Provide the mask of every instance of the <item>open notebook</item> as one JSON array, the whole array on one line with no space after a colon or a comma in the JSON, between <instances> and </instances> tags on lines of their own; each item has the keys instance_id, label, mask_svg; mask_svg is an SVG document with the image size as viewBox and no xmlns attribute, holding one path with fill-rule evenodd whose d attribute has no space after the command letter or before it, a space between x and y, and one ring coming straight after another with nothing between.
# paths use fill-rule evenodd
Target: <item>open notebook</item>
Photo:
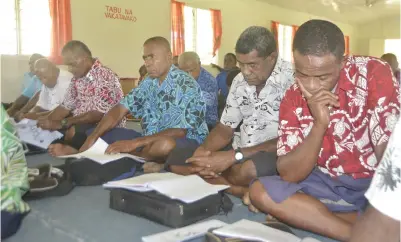
<instances>
[{"instance_id":1,"label":"open notebook","mask_svg":"<svg viewBox=\"0 0 401 242\"><path fill-rule=\"evenodd\" d=\"M30 144L39 147L43 149L47 149L50 144L55 140L60 138L64 135L57 131L52 131L44 130L40 128L37 127L37 121L35 120L24 119L19 122L19 123L15 124L16 129L19 137L22 142Z\"/></svg>"},{"instance_id":2,"label":"open notebook","mask_svg":"<svg viewBox=\"0 0 401 242\"><path fill-rule=\"evenodd\" d=\"M114 154L105 154L105 152L108 146L109 146L103 139L99 138L92 147L91 147L87 150L83 152L71 155L59 156L57 157L60 158L86 158L94 161L100 164L105 164L125 157L130 158L139 162L144 163L145 159L144 158L129 154L124 153Z\"/></svg>"},{"instance_id":3,"label":"open notebook","mask_svg":"<svg viewBox=\"0 0 401 242\"><path fill-rule=\"evenodd\" d=\"M307 238L301 239L294 235L274 228L269 227L260 223L243 219L230 225L224 226L213 231L214 234L227 237L240 239L253 241L268 242L321 242L317 240L312 238Z\"/></svg>"},{"instance_id":4,"label":"open notebook","mask_svg":"<svg viewBox=\"0 0 401 242\"><path fill-rule=\"evenodd\" d=\"M203 198L217 193L230 187L229 186L223 185L212 185L206 182L197 175L183 176L172 173L152 173L117 181L112 181L102 185L107 188L121 188L129 190L142 192L154 190L170 198L180 200L186 203L191 203L199 200Z\"/></svg>"}]
</instances>

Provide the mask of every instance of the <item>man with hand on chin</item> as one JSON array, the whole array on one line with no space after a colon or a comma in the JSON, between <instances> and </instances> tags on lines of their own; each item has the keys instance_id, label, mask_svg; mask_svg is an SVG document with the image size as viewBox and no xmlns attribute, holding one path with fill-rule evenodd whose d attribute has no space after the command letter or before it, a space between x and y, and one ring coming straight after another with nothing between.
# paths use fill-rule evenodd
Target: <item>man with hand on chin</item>
<instances>
[{"instance_id":1,"label":"man with hand on chin","mask_svg":"<svg viewBox=\"0 0 401 242\"><path fill-rule=\"evenodd\" d=\"M286 93L280 107L280 116L279 137L277 145L277 168L279 176L261 177L250 185L249 194L243 198L246 204L293 226L345 242L350 239L352 226L358 214L366 205L365 193L385 149L400 112L400 104L399 87L393 78L390 67L379 59L361 56L344 56L345 45L343 32L331 22L320 20L311 20L301 25L296 33L293 46L296 75L296 83Z\"/></svg>"}]
</instances>

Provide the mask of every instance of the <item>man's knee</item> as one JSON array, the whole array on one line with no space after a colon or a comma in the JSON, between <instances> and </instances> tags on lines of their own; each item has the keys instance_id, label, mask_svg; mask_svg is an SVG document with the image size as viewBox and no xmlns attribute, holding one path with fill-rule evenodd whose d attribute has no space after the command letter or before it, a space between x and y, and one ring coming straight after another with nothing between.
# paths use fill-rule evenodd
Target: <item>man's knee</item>
<instances>
[{"instance_id":1,"label":"man's knee","mask_svg":"<svg viewBox=\"0 0 401 242\"><path fill-rule=\"evenodd\" d=\"M241 186L248 186L251 181L257 177L257 174L256 169L252 160L248 160L243 163L232 166L228 172L227 179L230 183L231 184Z\"/></svg>"},{"instance_id":2,"label":"man's knee","mask_svg":"<svg viewBox=\"0 0 401 242\"><path fill-rule=\"evenodd\" d=\"M151 146L150 150L155 151L155 153L157 149L157 153L162 153L167 155L175 148L176 144L176 143L174 139L170 137L163 137L163 138L158 140L155 142L151 144Z\"/></svg>"},{"instance_id":3,"label":"man's knee","mask_svg":"<svg viewBox=\"0 0 401 242\"><path fill-rule=\"evenodd\" d=\"M262 183L258 180L256 180L250 185L249 190L249 197L253 205L256 206L259 204L263 204L266 196L267 196L266 190L265 189Z\"/></svg>"}]
</instances>

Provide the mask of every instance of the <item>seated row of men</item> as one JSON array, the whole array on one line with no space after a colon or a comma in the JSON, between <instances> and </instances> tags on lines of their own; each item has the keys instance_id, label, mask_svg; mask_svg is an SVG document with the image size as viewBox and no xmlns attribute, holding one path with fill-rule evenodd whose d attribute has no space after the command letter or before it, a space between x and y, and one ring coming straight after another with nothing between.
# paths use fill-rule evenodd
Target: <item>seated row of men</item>
<instances>
[{"instance_id":1,"label":"seated row of men","mask_svg":"<svg viewBox=\"0 0 401 242\"><path fill-rule=\"evenodd\" d=\"M124 97L117 76L92 56L89 50L82 42L72 41L64 47L62 53L65 64L73 75L64 99L50 114L41 109L24 117L38 118L38 125L44 129L59 130L66 135L48 148L52 155L64 155L86 150L100 137L110 144L106 153L127 152L149 159L143 167L146 172L158 171L163 168L179 174L197 174L210 183L231 185L228 192L238 196L244 196L244 201L253 210L260 210L294 226L340 240L349 240L351 233L351 227L356 217L366 206L364 195L385 149L400 112L400 99L399 86L388 64L380 59L362 56L343 56L345 48L344 36L340 29L331 22L320 20L311 20L300 26L294 38L293 47L294 65L279 58L274 35L264 27L249 27L240 36L235 47L236 57L241 71L235 78L231 86L220 122L214 127L209 127L217 121L216 101L218 89L214 78L200 67L199 57L193 53L184 53L178 60L179 69L174 66L169 42L163 37L153 37L144 42L143 57L148 75L137 87ZM40 79L51 79L51 75L42 74L50 68L55 77L58 72L49 62L41 59L34 64ZM125 128L125 116L129 113L141 119L143 134ZM240 134L236 137L233 132L240 125Z\"/></svg>"}]
</instances>

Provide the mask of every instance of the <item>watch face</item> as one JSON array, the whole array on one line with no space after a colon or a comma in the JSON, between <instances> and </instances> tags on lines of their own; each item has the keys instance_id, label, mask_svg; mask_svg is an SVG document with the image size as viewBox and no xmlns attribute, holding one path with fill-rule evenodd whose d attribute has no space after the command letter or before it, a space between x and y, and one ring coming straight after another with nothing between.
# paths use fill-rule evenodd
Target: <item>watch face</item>
<instances>
[{"instance_id":1,"label":"watch face","mask_svg":"<svg viewBox=\"0 0 401 242\"><path fill-rule=\"evenodd\" d=\"M239 152L235 154L235 158L236 160L240 160L243 159L243 154Z\"/></svg>"}]
</instances>

